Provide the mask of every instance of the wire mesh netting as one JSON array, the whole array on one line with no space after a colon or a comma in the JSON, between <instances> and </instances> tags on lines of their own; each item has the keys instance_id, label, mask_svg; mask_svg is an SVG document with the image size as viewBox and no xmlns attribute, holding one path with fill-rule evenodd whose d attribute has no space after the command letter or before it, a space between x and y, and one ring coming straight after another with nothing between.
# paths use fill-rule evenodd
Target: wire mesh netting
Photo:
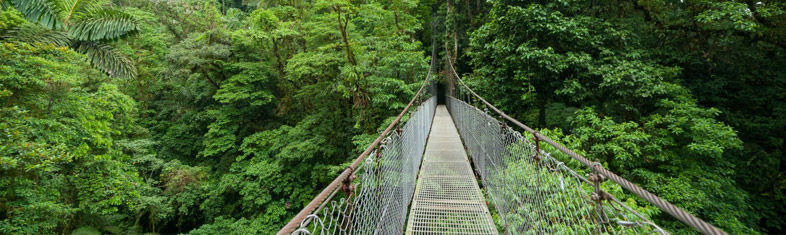
<instances>
[{"instance_id":1,"label":"wire mesh netting","mask_svg":"<svg viewBox=\"0 0 786 235\"><path fill-rule=\"evenodd\" d=\"M600 187L582 175L573 170L515 130L483 111L465 101L472 101L472 97L467 94L459 87L454 90L459 98L447 97L447 105L477 173L480 177L487 195L498 212L501 225L500 231L509 234L540 233L559 233L582 234L611 233L616 234L667 233L653 223L613 197L602 191Z\"/></svg>"},{"instance_id":2,"label":"wire mesh netting","mask_svg":"<svg viewBox=\"0 0 786 235\"><path fill-rule=\"evenodd\" d=\"M416 177L419 171L422 157L438 100L433 96L435 89L433 85L429 87L430 94L422 97L431 97L424 100L414 111L410 113L409 118L403 126L387 135L380 146L365 159L352 176L351 193L347 193L337 190L315 211L304 220L300 222L300 227L292 234L401 234L405 225L408 208L414 194Z\"/></svg>"}]
</instances>

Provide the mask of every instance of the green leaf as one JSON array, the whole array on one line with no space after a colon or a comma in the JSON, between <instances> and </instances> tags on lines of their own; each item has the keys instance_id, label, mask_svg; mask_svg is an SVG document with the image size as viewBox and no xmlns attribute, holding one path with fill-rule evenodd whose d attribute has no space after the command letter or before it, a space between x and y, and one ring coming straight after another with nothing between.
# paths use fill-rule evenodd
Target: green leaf
<instances>
[{"instance_id":1,"label":"green leaf","mask_svg":"<svg viewBox=\"0 0 786 235\"><path fill-rule=\"evenodd\" d=\"M71 44L71 40L67 34L63 32L27 24L22 26L14 28L0 34L0 39L13 42L23 42L31 44L39 43L46 44L53 44L60 47L66 47Z\"/></svg>"},{"instance_id":2,"label":"green leaf","mask_svg":"<svg viewBox=\"0 0 786 235\"><path fill-rule=\"evenodd\" d=\"M139 26L135 18L129 14L115 10L107 10L102 9L98 10L93 10L89 11L85 14L81 15L77 18L77 22L69 29L69 33L77 40L88 40L92 41L99 40L107 40L116 39L122 36L138 31Z\"/></svg>"},{"instance_id":3,"label":"green leaf","mask_svg":"<svg viewBox=\"0 0 786 235\"><path fill-rule=\"evenodd\" d=\"M56 0L11 0L12 4L23 14L28 21L42 25L50 29L58 29L63 28L63 24L59 18L58 20L58 5Z\"/></svg>"},{"instance_id":4,"label":"green leaf","mask_svg":"<svg viewBox=\"0 0 786 235\"><path fill-rule=\"evenodd\" d=\"M77 41L74 46L76 50L87 55L91 64L113 77L132 78L136 77L137 70L133 62L125 55L106 44L100 42L86 41Z\"/></svg>"}]
</instances>

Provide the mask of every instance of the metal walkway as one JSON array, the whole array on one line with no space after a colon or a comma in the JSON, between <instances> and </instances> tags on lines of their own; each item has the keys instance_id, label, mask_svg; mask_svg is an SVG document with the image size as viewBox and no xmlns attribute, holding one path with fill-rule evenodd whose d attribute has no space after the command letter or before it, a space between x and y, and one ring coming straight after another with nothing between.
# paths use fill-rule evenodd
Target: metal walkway
<instances>
[{"instance_id":1,"label":"metal walkway","mask_svg":"<svg viewBox=\"0 0 786 235\"><path fill-rule=\"evenodd\" d=\"M491 217L482 193L475 178L457 130L449 113L444 105L439 105L436 110L417 183L413 202L409 214L406 234L498 234Z\"/></svg>"},{"instance_id":2,"label":"metal walkway","mask_svg":"<svg viewBox=\"0 0 786 235\"><path fill-rule=\"evenodd\" d=\"M505 234L607 234L669 234L647 217L629 206L632 194L637 196L635 203L645 200L675 218L705 234L725 234L723 231L612 172L604 168L602 164L580 155L504 113L476 93L464 83L453 69L451 61L447 61L454 81L446 101L449 106L437 105L437 87L430 79L434 66L433 56L431 68L419 90L400 113L358 157L276 234L281 235L343 234L499 234L491 217L482 192L473 173L477 172L482 180L485 194L494 202L496 214ZM621 188L626 190L625 202L605 191L609 186L617 192ZM475 171L470 167L467 152L475 164ZM411 116L406 122L401 120L408 112ZM572 162L570 167L564 163L566 159Z\"/></svg>"}]
</instances>

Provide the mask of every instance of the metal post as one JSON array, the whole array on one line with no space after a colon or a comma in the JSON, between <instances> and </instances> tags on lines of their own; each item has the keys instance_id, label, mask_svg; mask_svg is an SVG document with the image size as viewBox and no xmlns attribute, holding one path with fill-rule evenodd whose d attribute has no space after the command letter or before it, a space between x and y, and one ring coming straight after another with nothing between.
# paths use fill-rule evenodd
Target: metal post
<instances>
[{"instance_id":1,"label":"metal post","mask_svg":"<svg viewBox=\"0 0 786 235\"><path fill-rule=\"evenodd\" d=\"M540 140L538 136L539 134L538 132L534 132L533 135L533 141L534 139L536 149L535 154L533 157L535 159L536 163L539 163L541 159L540 154L540 144L539 146L540 141L538 140Z\"/></svg>"},{"instance_id":2,"label":"metal post","mask_svg":"<svg viewBox=\"0 0 786 235\"><path fill-rule=\"evenodd\" d=\"M594 191L590 197L595 203L595 209L597 217L598 224L597 229L598 234L602 233L600 224L606 223L607 219L603 207L602 202L610 197L609 195L601 189L601 183L606 179L603 175L598 172L598 170L602 165L598 162L593 162L592 167L593 173L590 174L588 178L593 183Z\"/></svg>"},{"instance_id":3,"label":"metal post","mask_svg":"<svg viewBox=\"0 0 786 235\"><path fill-rule=\"evenodd\" d=\"M352 185L352 182L356 177L353 167L350 166L346 168L349 172L349 174L342 182L340 188L347 196L345 200L346 200L347 206L346 210L343 212L345 219L343 225L342 223L342 228L346 229L345 231L351 231L352 212L353 210L352 199L354 195L355 185Z\"/></svg>"}]
</instances>

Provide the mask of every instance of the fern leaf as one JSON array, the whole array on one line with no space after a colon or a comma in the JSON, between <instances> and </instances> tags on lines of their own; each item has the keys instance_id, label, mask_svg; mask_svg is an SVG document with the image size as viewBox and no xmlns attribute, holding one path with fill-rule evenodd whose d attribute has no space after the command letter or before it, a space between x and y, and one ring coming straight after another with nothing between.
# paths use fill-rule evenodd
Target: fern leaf
<instances>
[{"instance_id":1,"label":"fern leaf","mask_svg":"<svg viewBox=\"0 0 786 235\"><path fill-rule=\"evenodd\" d=\"M137 21L130 15L121 11L100 9L101 10L92 10L78 17L77 22L68 30L76 40L88 40L92 41L101 40L109 40L118 38L129 33L136 32L139 28Z\"/></svg>"}]
</instances>

